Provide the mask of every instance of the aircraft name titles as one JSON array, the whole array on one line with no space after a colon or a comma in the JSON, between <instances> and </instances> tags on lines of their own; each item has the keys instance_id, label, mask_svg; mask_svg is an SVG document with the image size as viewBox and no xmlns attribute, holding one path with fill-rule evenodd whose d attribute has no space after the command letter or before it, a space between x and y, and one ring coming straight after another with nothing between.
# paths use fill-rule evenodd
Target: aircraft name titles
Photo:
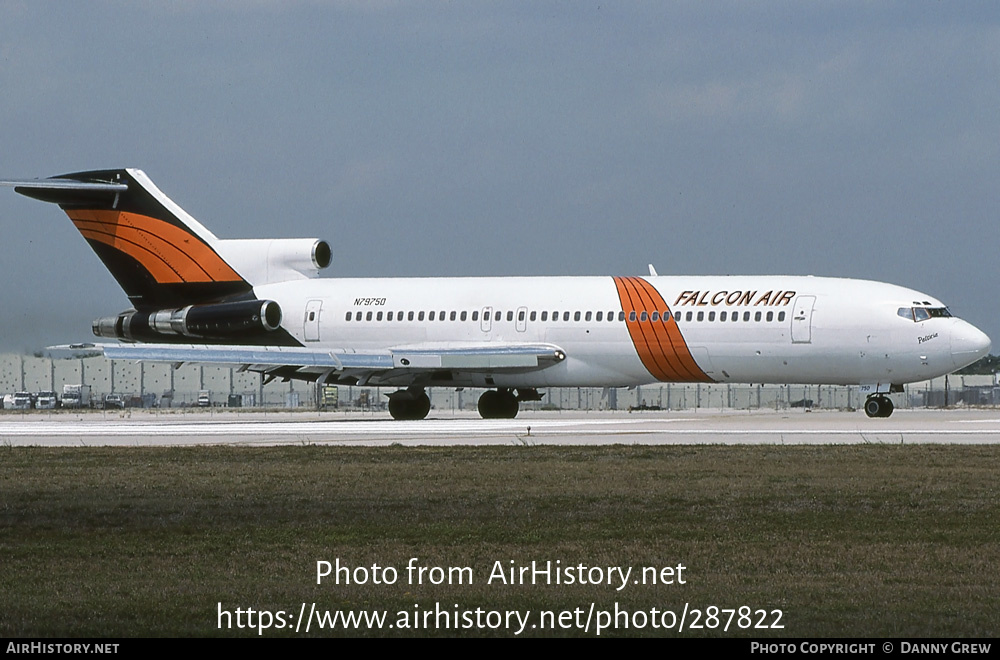
<instances>
[{"instance_id":1,"label":"aircraft name titles","mask_svg":"<svg viewBox=\"0 0 1000 660\"><path fill-rule=\"evenodd\" d=\"M796 295L797 291L776 291L770 290L760 294L758 290L750 291L688 291L682 291L675 301L674 306L684 305L693 306L716 306L720 305L735 306L787 306Z\"/></svg>"}]
</instances>

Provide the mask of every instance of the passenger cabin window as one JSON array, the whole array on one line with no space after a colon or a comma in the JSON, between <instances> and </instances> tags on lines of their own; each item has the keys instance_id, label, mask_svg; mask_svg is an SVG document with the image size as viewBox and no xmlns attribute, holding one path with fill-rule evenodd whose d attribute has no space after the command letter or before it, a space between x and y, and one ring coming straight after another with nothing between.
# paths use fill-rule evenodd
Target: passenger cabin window
<instances>
[{"instance_id":1,"label":"passenger cabin window","mask_svg":"<svg viewBox=\"0 0 1000 660\"><path fill-rule=\"evenodd\" d=\"M598 311L596 314L596 321L599 322L603 321L603 311Z\"/></svg>"},{"instance_id":2,"label":"passenger cabin window","mask_svg":"<svg viewBox=\"0 0 1000 660\"><path fill-rule=\"evenodd\" d=\"M352 312L350 311L349 310L346 314L346 321L351 321L352 319Z\"/></svg>"},{"instance_id":3,"label":"passenger cabin window","mask_svg":"<svg viewBox=\"0 0 1000 660\"><path fill-rule=\"evenodd\" d=\"M545 323L548 319L548 312L544 310L541 314L541 321Z\"/></svg>"},{"instance_id":4,"label":"passenger cabin window","mask_svg":"<svg viewBox=\"0 0 1000 660\"><path fill-rule=\"evenodd\" d=\"M475 322L479 320L479 314L478 310L472 313L471 321Z\"/></svg>"}]
</instances>

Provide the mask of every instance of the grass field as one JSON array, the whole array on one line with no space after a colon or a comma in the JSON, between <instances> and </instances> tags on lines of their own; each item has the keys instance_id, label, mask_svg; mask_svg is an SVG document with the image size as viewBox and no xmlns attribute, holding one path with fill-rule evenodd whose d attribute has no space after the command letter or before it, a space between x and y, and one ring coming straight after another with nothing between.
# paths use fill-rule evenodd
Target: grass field
<instances>
[{"instance_id":1,"label":"grass field","mask_svg":"<svg viewBox=\"0 0 1000 660\"><path fill-rule=\"evenodd\" d=\"M995 636L1000 630L1000 499L997 488L998 446L859 446L548 447L348 448L306 446L277 448L1 448L0 458L0 636L255 636L257 629L237 628L236 608L285 612L289 620L314 603L319 610L386 610L394 624L398 612L489 610L532 612L522 635L595 635L594 617L587 632L575 626L591 609L645 613L605 635L762 636ZM616 584L487 584L492 568L559 560L559 567L632 567L631 582L619 591ZM681 613L688 603L688 627L697 608L708 626L707 608L764 610L769 625L781 609L780 629L740 628L739 614L701 629L653 628L651 610ZM368 628L316 630L315 623L309 635L514 635L516 628ZM411 584L405 567L413 557L417 567L470 567L472 584ZM317 561L369 568L367 584L335 584L332 576L317 584ZM685 584L633 584L643 567L675 567L683 564ZM569 611L574 627L535 628L542 611ZM397 570L396 584L372 584L373 565ZM220 602L234 628L218 628ZM296 635L295 630L270 628L264 636Z\"/></svg>"}]
</instances>

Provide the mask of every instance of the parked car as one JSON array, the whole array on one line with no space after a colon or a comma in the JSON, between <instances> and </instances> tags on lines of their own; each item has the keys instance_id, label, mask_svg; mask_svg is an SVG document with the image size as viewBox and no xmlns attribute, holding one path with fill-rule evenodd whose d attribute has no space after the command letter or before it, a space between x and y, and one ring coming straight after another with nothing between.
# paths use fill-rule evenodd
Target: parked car
<instances>
[{"instance_id":1,"label":"parked car","mask_svg":"<svg viewBox=\"0 0 1000 660\"><path fill-rule=\"evenodd\" d=\"M121 395L112 393L105 396L104 403L104 409L125 409L125 401Z\"/></svg>"}]
</instances>

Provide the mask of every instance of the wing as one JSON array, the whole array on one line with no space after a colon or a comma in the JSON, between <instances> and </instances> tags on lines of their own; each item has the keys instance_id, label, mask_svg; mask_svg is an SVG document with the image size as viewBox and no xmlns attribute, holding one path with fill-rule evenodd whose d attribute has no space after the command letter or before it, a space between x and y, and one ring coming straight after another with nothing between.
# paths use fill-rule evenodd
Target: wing
<instances>
[{"instance_id":1,"label":"wing","mask_svg":"<svg viewBox=\"0 0 1000 660\"><path fill-rule=\"evenodd\" d=\"M262 373L272 378L298 379L333 384L417 386L441 378L442 372L463 373L519 373L543 369L565 360L566 354L558 346L547 344L492 343L488 344L460 343L431 344L427 343L380 350L355 350L340 348L321 350L302 347L224 346L170 344L96 344L89 350L102 352L109 359L172 363L178 365L185 363L213 364Z\"/></svg>"}]
</instances>

